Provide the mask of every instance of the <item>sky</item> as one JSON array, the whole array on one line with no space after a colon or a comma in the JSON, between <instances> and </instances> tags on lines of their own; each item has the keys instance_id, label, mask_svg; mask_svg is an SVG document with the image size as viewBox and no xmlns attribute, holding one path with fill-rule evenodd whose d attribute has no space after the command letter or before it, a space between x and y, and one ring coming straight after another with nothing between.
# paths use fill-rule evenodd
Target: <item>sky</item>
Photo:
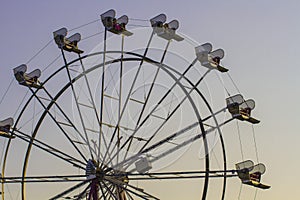
<instances>
[{"instance_id":1,"label":"sky","mask_svg":"<svg viewBox=\"0 0 300 200\"><path fill-rule=\"evenodd\" d=\"M298 117L300 95L299 90L300 80L298 76L300 72L298 54L298 47L300 31L298 24L300 2L295 0L286 1L274 0L253 1L235 0L223 1L219 0L207 1L200 0L174 1L167 0L163 1L154 0L150 1L131 0L123 1L103 1L97 0L81 1L77 0L61 1L56 0L48 1L26 0L28 1L2 0L0 10L0 23L1 27L0 48L0 79L1 83L0 92L1 98L12 79L12 69L22 63L26 63L37 52L51 40L53 31L63 26L70 28L77 27L97 19L101 13L112 8L121 14L125 14L136 19L148 19L160 13L165 13L169 19L177 19L180 23L179 31L200 44L210 42L217 48L223 48L226 54L223 60L223 64L230 69L230 74L240 90L245 97L255 99L256 105L253 115L260 119L261 123L255 127L256 138L259 155L259 160L267 166L267 171L262 180L272 186L271 190L258 192L257 199L295 199L299 196L298 181L300 176L296 173L300 162L297 155L300 149L298 142L300 138L299 134ZM228 194L226 199L236 199L236 194ZM4 112L7 117L9 112L6 105L1 104L1 108L6 108ZM46 59L35 62L45 64L50 62ZM7 106L14 110L16 106L12 104ZM225 141L226 145L230 147L231 141ZM253 199L244 195L242 199Z\"/></svg>"}]
</instances>

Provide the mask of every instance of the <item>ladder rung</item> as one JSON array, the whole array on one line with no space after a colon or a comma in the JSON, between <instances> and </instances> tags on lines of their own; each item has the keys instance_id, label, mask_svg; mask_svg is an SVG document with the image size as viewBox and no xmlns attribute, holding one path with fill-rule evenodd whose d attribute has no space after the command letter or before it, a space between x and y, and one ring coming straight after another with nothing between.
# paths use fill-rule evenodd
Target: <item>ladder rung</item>
<instances>
[{"instance_id":1,"label":"ladder rung","mask_svg":"<svg viewBox=\"0 0 300 200\"><path fill-rule=\"evenodd\" d=\"M157 115L151 114L151 116L164 120L166 120L166 119L162 117Z\"/></svg>"},{"instance_id":2,"label":"ladder rung","mask_svg":"<svg viewBox=\"0 0 300 200\"><path fill-rule=\"evenodd\" d=\"M113 125L106 123L102 122L102 124L111 128L117 128L115 127L117 126ZM118 126L121 128L125 130L135 131L134 130L134 129L122 126Z\"/></svg>"},{"instance_id":3,"label":"ladder rung","mask_svg":"<svg viewBox=\"0 0 300 200\"><path fill-rule=\"evenodd\" d=\"M189 86L184 85L182 86L188 89L193 89L193 88Z\"/></svg>"},{"instance_id":4,"label":"ladder rung","mask_svg":"<svg viewBox=\"0 0 300 200\"><path fill-rule=\"evenodd\" d=\"M78 73L82 73L77 70L70 68L68 68L70 72L71 71Z\"/></svg>"},{"instance_id":5,"label":"ladder rung","mask_svg":"<svg viewBox=\"0 0 300 200\"><path fill-rule=\"evenodd\" d=\"M94 109L94 107L81 103L78 102L79 105L89 108Z\"/></svg>"},{"instance_id":6,"label":"ladder rung","mask_svg":"<svg viewBox=\"0 0 300 200\"><path fill-rule=\"evenodd\" d=\"M203 123L203 125L211 128L216 128L216 127L209 124Z\"/></svg>"},{"instance_id":7,"label":"ladder rung","mask_svg":"<svg viewBox=\"0 0 300 200\"><path fill-rule=\"evenodd\" d=\"M115 100L120 100L118 98L105 94L104 95L104 96Z\"/></svg>"},{"instance_id":8,"label":"ladder rung","mask_svg":"<svg viewBox=\"0 0 300 200\"><path fill-rule=\"evenodd\" d=\"M111 128L115 128L115 126L107 123L102 122L102 124Z\"/></svg>"},{"instance_id":9,"label":"ladder rung","mask_svg":"<svg viewBox=\"0 0 300 200\"><path fill-rule=\"evenodd\" d=\"M141 137L136 137L134 136L133 138L139 141L149 141Z\"/></svg>"},{"instance_id":10,"label":"ladder rung","mask_svg":"<svg viewBox=\"0 0 300 200\"><path fill-rule=\"evenodd\" d=\"M129 100L142 104L146 104L144 102L133 98L129 98ZM104 96L118 101L119 99L116 97L111 96L106 94L104 94Z\"/></svg>"},{"instance_id":11,"label":"ladder rung","mask_svg":"<svg viewBox=\"0 0 300 200\"><path fill-rule=\"evenodd\" d=\"M178 146L178 144L173 142L168 141L167 143L172 144Z\"/></svg>"},{"instance_id":12,"label":"ladder rung","mask_svg":"<svg viewBox=\"0 0 300 200\"><path fill-rule=\"evenodd\" d=\"M48 151L53 152L59 152L55 149L47 149Z\"/></svg>"},{"instance_id":13,"label":"ladder rung","mask_svg":"<svg viewBox=\"0 0 300 200\"><path fill-rule=\"evenodd\" d=\"M38 98L43 100L50 101L52 100L44 97L38 96L37 95Z\"/></svg>"},{"instance_id":14,"label":"ladder rung","mask_svg":"<svg viewBox=\"0 0 300 200\"><path fill-rule=\"evenodd\" d=\"M78 144L87 145L87 144L79 141L73 140L72 139L73 142Z\"/></svg>"},{"instance_id":15,"label":"ladder rung","mask_svg":"<svg viewBox=\"0 0 300 200\"><path fill-rule=\"evenodd\" d=\"M57 123L63 125L71 127L74 127L72 125L64 122L57 121Z\"/></svg>"},{"instance_id":16,"label":"ladder rung","mask_svg":"<svg viewBox=\"0 0 300 200\"><path fill-rule=\"evenodd\" d=\"M110 128L114 128L117 126L113 125L106 123L102 122L102 124ZM100 132L92 129L86 128L86 130L91 132L99 134L98 133ZM121 126L119 127L125 130L128 130L133 131L135 130L127 127Z\"/></svg>"},{"instance_id":17,"label":"ladder rung","mask_svg":"<svg viewBox=\"0 0 300 200\"><path fill-rule=\"evenodd\" d=\"M130 98L130 100L134 101L141 104L146 104L144 102L133 98Z\"/></svg>"}]
</instances>

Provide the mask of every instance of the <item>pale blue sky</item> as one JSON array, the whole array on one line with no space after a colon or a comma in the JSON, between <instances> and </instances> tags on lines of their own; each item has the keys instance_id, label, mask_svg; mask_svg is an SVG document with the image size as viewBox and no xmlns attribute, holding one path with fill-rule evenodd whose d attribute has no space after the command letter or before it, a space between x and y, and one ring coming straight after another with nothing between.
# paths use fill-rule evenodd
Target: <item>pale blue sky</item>
<instances>
[{"instance_id":1,"label":"pale blue sky","mask_svg":"<svg viewBox=\"0 0 300 200\"><path fill-rule=\"evenodd\" d=\"M273 187L268 191L259 191L257 199L295 199L299 196L298 181L300 177L297 173L299 161L298 154L300 150L299 143L299 116L298 118L300 96L299 89L300 81L299 77L300 67L300 62L298 58L300 38L299 13L300 2L295 0L284 1L277 0L249 1L233 0L223 1L219 0L207 1L202 0L180 1L157 1L128 0L104 1L97 0L81 1L77 0L67 1L56 0L46 1L30 0L22 1L10 0L12 1L2 0L0 10L0 24L1 30L0 45L0 78L1 82L0 93L1 98L12 77L12 68L26 62L42 47L52 38L52 32L60 27L65 26L72 28L97 19L101 13L111 8L115 9L119 14L127 14L130 18L148 19L160 13L165 13L169 19L177 18L180 22L180 32L192 38L200 44L209 41L217 47L225 48L226 56L223 61L230 70L231 75L244 95L256 100L257 106L254 112L262 122L256 128L257 139L260 161L267 165L267 173L262 179ZM230 146L230 141L226 141L226 145ZM236 198L228 196L227 199Z\"/></svg>"}]
</instances>

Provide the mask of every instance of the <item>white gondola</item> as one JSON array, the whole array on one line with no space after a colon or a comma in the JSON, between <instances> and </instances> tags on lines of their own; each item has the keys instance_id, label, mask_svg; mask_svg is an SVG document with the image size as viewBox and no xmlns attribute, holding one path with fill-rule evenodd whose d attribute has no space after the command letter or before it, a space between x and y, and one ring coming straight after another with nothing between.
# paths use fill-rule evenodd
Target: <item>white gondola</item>
<instances>
[{"instance_id":1,"label":"white gondola","mask_svg":"<svg viewBox=\"0 0 300 200\"><path fill-rule=\"evenodd\" d=\"M232 117L233 117L242 121L247 121L253 124L256 124L260 122L259 120L252 117L251 116L251 111L255 108L255 104L254 100L250 99L245 101L242 95L240 94L238 94L227 98L226 100L227 108L232 115Z\"/></svg>"},{"instance_id":2,"label":"white gondola","mask_svg":"<svg viewBox=\"0 0 300 200\"><path fill-rule=\"evenodd\" d=\"M7 118L7 119L0 121L0 137L13 138L15 138L15 136L11 135L10 132L12 125L13 127L14 122L13 118Z\"/></svg>"},{"instance_id":3,"label":"white gondola","mask_svg":"<svg viewBox=\"0 0 300 200\"><path fill-rule=\"evenodd\" d=\"M81 35L78 33L76 33L71 36L67 38L67 32L68 32L66 28L62 28L58 30L54 32L53 33L54 39L59 48L63 49L69 52L74 52L80 54L84 52L78 48L78 43L81 39Z\"/></svg>"},{"instance_id":4,"label":"white gondola","mask_svg":"<svg viewBox=\"0 0 300 200\"><path fill-rule=\"evenodd\" d=\"M166 15L164 14L160 14L156 16L151 19L150 20L151 26L154 27L163 27L163 25L166 21Z\"/></svg>"},{"instance_id":5,"label":"white gondola","mask_svg":"<svg viewBox=\"0 0 300 200\"><path fill-rule=\"evenodd\" d=\"M115 34L122 34L126 36L130 36L134 34L126 29L126 25L128 24L128 16L124 15L117 19L115 17L116 14L114 10L110 9L112 10L110 10L106 12L101 15L101 19L103 24L107 30Z\"/></svg>"},{"instance_id":6,"label":"white gondola","mask_svg":"<svg viewBox=\"0 0 300 200\"><path fill-rule=\"evenodd\" d=\"M148 156L144 156L140 157L135 163L136 169L140 174L142 174L149 171L151 168L152 170L152 165L150 161Z\"/></svg>"},{"instance_id":7,"label":"white gondola","mask_svg":"<svg viewBox=\"0 0 300 200\"><path fill-rule=\"evenodd\" d=\"M61 45L61 46L63 45L63 41L65 37L66 37L68 32L66 28L64 27L54 32L53 33L55 41L57 44L57 45Z\"/></svg>"},{"instance_id":8,"label":"white gondola","mask_svg":"<svg viewBox=\"0 0 300 200\"><path fill-rule=\"evenodd\" d=\"M254 165L253 161L249 160L248 160L236 164L236 168L238 175L238 176L241 180L243 184L251 185L252 186L263 189L269 189L271 186L264 184L263 185L260 181L261 179L261 175L263 175L265 173L266 169L265 165L261 163Z\"/></svg>"},{"instance_id":9,"label":"white gondola","mask_svg":"<svg viewBox=\"0 0 300 200\"><path fill-rule=\"evenodd\" d=\"M115 19L116 14L115 10L111 9L106 12L102 14L101 13L101 18L103 25L107 28L111 28L113 24L112 21L113 23L113 19Z\"/></svg>"},{"instance_id":10,"label":"white gondola","mask_svg":"<svg viewBox=\"0 0 300 200\"><path fill-rule=\"evenodd\" d=\"M224 57L225 53L223 49L218 49L214 51L212 51L212 45L209 43L205 43L195 48L196 55L202 66L206 67L210 69L216 69L220 71L221 72L227 72L228 70L228 69L220 65L220 62L223 57Z\"/></svg>"},{"instance_id":11,"label":"white gondola","mask_svg":"<svg viewBox=\"0 0 300 200\"><path fill-rule=\"evenodd\" d=\"M38 88L40 87L40 83L38 79L41 75L41 71L38 69L36 69L29 73L26 73L27 69L27 66L24 64L21 65L13 69L16 80L20 83L19 84L30 87Z\"/></svg>"},{"instance_id":12,"label":"white gondola","mask_svg":"<svg viewBox=\"0 0 300 200\"><path fill-rule=\"evenodd\" d=\"M179 26L179 22L176 20L172 20L171 22L167 23L165 23L166 19L166 16L163 14L161 14L149 20L154 31L158 36L163 38L167 40L171 40L182 41L184 38L176 34L176 29L177 30Z\"/></svg>"}]
</instances>

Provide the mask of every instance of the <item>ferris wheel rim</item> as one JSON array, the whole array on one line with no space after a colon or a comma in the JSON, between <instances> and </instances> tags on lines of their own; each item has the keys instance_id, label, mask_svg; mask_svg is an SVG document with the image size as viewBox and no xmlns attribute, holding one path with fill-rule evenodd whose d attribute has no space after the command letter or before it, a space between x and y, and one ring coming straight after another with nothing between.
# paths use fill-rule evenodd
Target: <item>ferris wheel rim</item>
<instances>
[{"instance_id":1,"label":"ferris wheel rim","mask_svg":"<svg viewBox=\"0 0 300 200\"><path fill-rule=\"evenodd\" d=\"M124 52L124 54L126 54L140 57L140 59L135 59L135 61L140 61L144 59L147 62L151 63L155 65L155 62L157 65L157 62L150 59L141 55L135 53L129 52ZM89 54L76 59L68 63L68 65L69 65L78 61L84 59L88 57L97 55L102 54L104 54L104 52L96 52L98 53ZM64 69L67 66L65 65L50 75L48 79L45 80L45 82L43 82L43 85L49 80L56 74L60 71ZM113 51L109 52L109 51L105 53L121 53L121 51ZM120 59L116 59L112 61L107 61L108 63L113 62L116 60L118 62L120 62ZM69 83L65 86L66 88L66 89L70 86L66 87L66 86L70 84L72 83L68 82ZM163 67L166 67L168 65L163 64ZM29 101L33 98L34 94L33 94ZM206 180L208 180L208 178L210 177L206 176ZM38 90L42 88L39 88L39 89L35 91L36 94ZM178 80L174 77L173 78L174 80ZM206 185L208 185L208 181L207 181ZM205 196L203 196L203 199L205 199ZM170 66L169 69L172 69ZM124 61L127 59L123 59ZM182 77L186 78L185 76ZM203 190L207 190L207 187L206 189ZM97 67L102 67L100 66L99 66ZM178 72L177 72L178 74L180 73ZM208 154L209 153L205 154L208 155ZM74 78L73 80L75 81ZM53 102L52 105L54 104ZM207 169L209 170L208 167ZM132 57L131 59L133 59ZM168 73L170 73L169 71ZM186 90L185 88L184 90ZM205 138L204 140L206 140ZM82 75L81 76L82 78ZM201 120L200 121L201 123Z\"/></svg>"}]
</instances>

